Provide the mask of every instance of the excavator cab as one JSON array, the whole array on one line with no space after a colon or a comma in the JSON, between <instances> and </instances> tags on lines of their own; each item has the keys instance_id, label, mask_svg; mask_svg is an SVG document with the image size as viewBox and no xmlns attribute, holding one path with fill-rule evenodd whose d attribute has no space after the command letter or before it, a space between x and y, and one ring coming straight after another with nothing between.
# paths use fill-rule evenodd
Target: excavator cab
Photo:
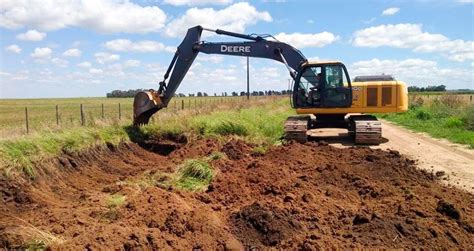
<instances>
[{"instance_id":1,"label":"excavator cab","mask_svg":"<svg viewBox=\"0 0 474 251\"><path fill-rule=\"evenodd\" d=\"M351 82L345 66L339 62L330 62L326 63L308 64L303 66L296 78L293 93L293 100L292 104L294 108L325 108L350 107L352 103L352 93Z\"/></svg>"}]
</instances>

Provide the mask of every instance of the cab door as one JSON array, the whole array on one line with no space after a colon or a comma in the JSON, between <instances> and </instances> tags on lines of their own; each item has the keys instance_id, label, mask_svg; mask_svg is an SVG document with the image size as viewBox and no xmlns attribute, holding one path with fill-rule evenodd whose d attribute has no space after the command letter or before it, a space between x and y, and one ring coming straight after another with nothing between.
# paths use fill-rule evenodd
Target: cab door
<instances>
[{"instance_id":1,"label":"cab door","mask_svg":"<svg viewBox=\"0 0 474 251\"><path fill-rule=\"evenodd\" d=\"M321 107L350 107L352 103L352 91L350 79L347 73L345 66L341 64L328 64L323 67L323 85L321 91L321 99L322 103Z\"/></svg>"}]
</instances>

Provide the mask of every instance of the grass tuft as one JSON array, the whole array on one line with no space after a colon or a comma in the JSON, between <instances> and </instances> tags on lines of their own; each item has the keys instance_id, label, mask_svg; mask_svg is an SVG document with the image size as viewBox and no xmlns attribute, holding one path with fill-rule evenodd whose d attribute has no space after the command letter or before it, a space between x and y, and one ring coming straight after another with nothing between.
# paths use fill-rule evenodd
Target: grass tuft
<instances>
[{"instance_id":1,"label":"grass tuft","mask_svg":"<svg viewBox=\"0 0 474 251\"><path fill-rule=\"evenodd\" d=\"M179 167L175 181L172 183L178 188L193 191L198 191L203 189L209 185L212 180L214 176L214 170L209 163L203 160L196 159L192 159L184 162L181 167Z\"/></svg>"},{"instance_id":2,"label":"grass tuft","mask_svg":"<svg viewBox=\"0 0 474 251\"><path fill-rule=\"evenodd\" d=\"M126 199L126 196L119 194L114 194L107 197L106 202L106 204L109 209L116 208L121 206L125 203Z\"/></svg>"}]
</instances>

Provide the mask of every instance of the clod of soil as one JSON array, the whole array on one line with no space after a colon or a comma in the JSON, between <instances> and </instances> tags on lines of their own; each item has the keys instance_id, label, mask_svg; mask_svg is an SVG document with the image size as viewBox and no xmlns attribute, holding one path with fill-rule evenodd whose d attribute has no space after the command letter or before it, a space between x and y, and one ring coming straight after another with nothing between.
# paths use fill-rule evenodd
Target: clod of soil
<instances>
[{"instance_id":1,"label":"clod of soil","mask_svg":"<svg viewBox=\"0 0 474 251\"><path fill-rule=\"evenodd\" d=\"M290 144L269 148L265 154L255 157L251 155L254 146L238 140L232 140L224 144L212 139L195 139L188 142L167 138L140 145L130 143L93 149L77 154L69 154L37 164L38 178L33 181L0 179L0 249L31 248L33 244L59 249L195 249L211 250L268 249L375 249L473 249L474 195L439 183L435 175L417 169L414 161L396 152L358 148L339 149L320 143ZM209 162L217 173L207 191L193 193L164 186L161 183L188 159L201 158L220 151L229 157L214 159ZM165 155L160 149L167 144L179 146L168 150Z\"/></svg>"},{"instance_id":2,"label":"clod of soil","mask_svg":"<svg viewBox=\"0 0 474 251\"><path fill-rule=\"evenodd\" d=\"M245 206L237 213L232 216L232 219L234 223L234 231L241 241L242 240L247 247L260 246L262 245L267 246L275 246L299 230L301 227L297 220L292 218L292 217L288 212L284 212L278 209L268 209L256 202L250 205Z\"/></svg>"},{"instance_id":3,"label":"clod of soil","mask_svg":"<svg viewBox=\"0 0 474 251\"><path fill-rule=\"evenodd\" d=\"M458 220L461 218L460 212L451 204L445 201L441 200L442 201L439 201L437 206L436 211L449 217L453 219Z\"/></svg>"}]
</instances>

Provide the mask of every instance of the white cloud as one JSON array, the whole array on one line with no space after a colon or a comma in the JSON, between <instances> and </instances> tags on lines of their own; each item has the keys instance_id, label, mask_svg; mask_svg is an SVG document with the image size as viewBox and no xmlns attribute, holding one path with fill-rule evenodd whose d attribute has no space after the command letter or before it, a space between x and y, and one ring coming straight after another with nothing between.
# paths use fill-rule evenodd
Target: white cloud
<instances>
[{"instance_id":1,"label":"white cloud","mask_svg":"<svg viewBox=\"0 0 474 251\"><path fill-rule=\"evenodd\" d=\"M90 70L89 68L89 73L94 74L99 74L103 73L103 70L102 69L92 68Z\"/></svg>"},{"instance_id":2,"label":"white cloud","mask_svg":"<svg viewBox=\"0 0 474 251\"><path fill-rule=\"evenodd\" d=\"M214 64L218 64L223 62L224 60L224 56L220 55L212 55L202 54L197 57L197 61L202 62L210 62Z\"/></svg>"},{"instance_id":3,"label":"white cloud","mask_svg":"<svg viewBox=\"0 0 474 251\"><path fill-rule=\"evenodd\" d=\"M141 6L128 0L79 1L75 0L65 0L60 3L54 0L3 0L0 10L0 27L11 29L17 29L26 27L44 30L56 30L69 27L79 27L86 28L105 33L123 32L128 33L136 33L157 32L163 27L166 20L166 15L159 7L153 6Z\"/></svg>"},{"instance_id":4,"label":"white cloud","mask_svg":"<svg viewBox=\"0 0 474 251\"><path fill-rule=\"evenodd\" d=\"M50 48L46 47L41 47L43 48L35 48L34 52L29 55L34 58L41 59L50 58L52 53L52 50Z\"/></svg>"},{"instance_id":5,"label":"white cloud","mask_svg":"<svg viewBox=\"0 0 474 251\"><path fill-rule=\"evenodd\" d=\"M46 33L43 33L36 30L28 30L27 32L18 34L16 37L18 40L31 41L41 41L47 36Z\"/></svg>"},{"instance_id":6,"label":"white cloud","mask_svg":"<svg viewBox=\"0 0 474 251\"><path fill-rule=\"evenodd\" d=\"M212 8L192 8L187 10L185 14L175 19L169 23L164 30L166 35L170 37L182 37L186 32L188 28L198 25L208 28L215 28L237 32L244 32L246 27L261 21L271 22L272 18L268 12L260 12L253 6L245 2L241 2L229 6L220 10L216 10Z\"/></svg>"},{"instance_id":7,"label":"white cloud","mask_svg":"<svg viewBox=\"0 0 474 251\"><path fill-rule=\"evenodd\" d=\"M5 48L6 51L14 53L21 53L22 49L17 45L15 44L11 44L13 45L10 45L6 47Z\"/></svg>"},{"instance_id":8,"label":"white cloud","mask_svg":"<svg viewBox=\"0 0 474 251\"><path fill-rule=\"evenodd\" d=\"M408 24L382 25L359 30L354 33L353 45L361 47L375 47L386 46L400 48L411 48L416 52L422 52L426 53L431 52L439 53L447 57L451 60L460 62L474 59L474 41L465 41L460 39L452 40L441 34L436 34L424 32L421 24Z\"/></svg>"},{"instance_id":9,"label":"white cloud","mask_svg":"<svg viewBox=\"0 0 474 251\"><path fill-rule=\"evenodd\" d=\"M314 20L312 19L308 19L307 22L309 24L314 24Z\"/></svg>"},{"instance_id":10,"label":"white cloud","mask_svg":"<svg viewBox=\"0 0 474 251\"><path fill-rule=\"evenodd\" d=\"M127 67L137 67L139 66L141 62L138 60L127 60L126 62L125 60L124 66Z\"/></svg>"},{"instance_id":11,"label":"white cloud","mask_svg":"<svg viewBox=\"0 0 474 251\"><path fill-rule=\"evenodd\" d=\"M457 88L457 86L470 86L473 77L473 73L467 69L460 68L456 69L440 67L436 61L417 59L393 60L371 59L372 60L359 61L352 64L349 68L352 77L363 75L369 75L388 74L393 75L396 79L404 81L409 85L414 85L423 86L435 84L443 84L451 88Z\"/></svg>"},{"instance_id":12,"label":"white cloud","mask_svg":"<svg viewBox=\"0 0 474 251\"><path fill-rule=\"evenodd\" d=\"M68 66L69 62L66 60L58 58L52 58L51 61L53 64L59 67L63 67L63 68Z\"/></svg>"},{"instance_id":13,"label":"white cloud","mask_svg":"<svg viewBox=\"0 0 474 251\"><path fill-rule=\"evenodd\" d=\"M69 49L63 52L63 56L74 57L80 57L82 53L82 51L76 48L71 48L73 49Z\"/></svg>"},{"instance_id":14,"label":"white cloud","mask_svg":"<svg viewBox=\"0 0 474 251\"><path fill-rule=\"evenodd\" d=\"M120 59L120 56L116 54L112 54L105 52L98 52L100 53L95 53L94 55L98 63L102 64L116 61Z\"/></svg>"},{"instance_id":15,"label":"white cloud","mask_svg":"<svg viewBox=\"0 0 474 251\"><path fill-rule=\"evenodd\" d=\"M180 6L184 5L191 6L206 5L211 4L220 5L224 5L229 4L233 2L233 0L163 0L164 3L176 6Z\"/></svg>"},{"instance_id":16,"label":"white cloud","mask_svg":"<svg viewBox=\"0 0 474 251\"><path fill-rule=\"evenodd\" d=\"M382 13L383 16L390 16L394 15L399 12L400 8L396 7L390 7L392 8L385 9Z\"/></svg>"},{"instance_id":17,"label":"white cloud","mask_svg":"<svg viewBox=\"0 0 474 251\"><path fill-rule=\"evenodd\" d=\"M141 41L133 42L127 39L117 39L115 40L107 41L104 45L107 49L115 51L120 51L124 52L128 51L137 52L160 52L164 51L169 52L176 52L176 47L166 46L160 42L145 40Z\"/></svg>"},{"instance_id":18,"label":"white cloud","mask_svg":"<svg viewBox=\"0 0 474 251\"><path fill-rule=\"evenodd\" d=\"M92 64L90 62L86 61L80 63L76 65L79 67L84 68L91 68L92 66Z\"/></svg>"},{"instance_id":19,"label":"white cloud","mask_svg":"<svg viewBox=\"0 0 474 251\"><path fill-rule=\"evenodd\" d=\"M324 32L312 34L294 33L288 34L284 33L280 33L275 36L279 41L285 42L297 48L314 47L323 47L332 43L339 39L339 37L329 32L324 31Z\"/></svg>"}]
</instances>

